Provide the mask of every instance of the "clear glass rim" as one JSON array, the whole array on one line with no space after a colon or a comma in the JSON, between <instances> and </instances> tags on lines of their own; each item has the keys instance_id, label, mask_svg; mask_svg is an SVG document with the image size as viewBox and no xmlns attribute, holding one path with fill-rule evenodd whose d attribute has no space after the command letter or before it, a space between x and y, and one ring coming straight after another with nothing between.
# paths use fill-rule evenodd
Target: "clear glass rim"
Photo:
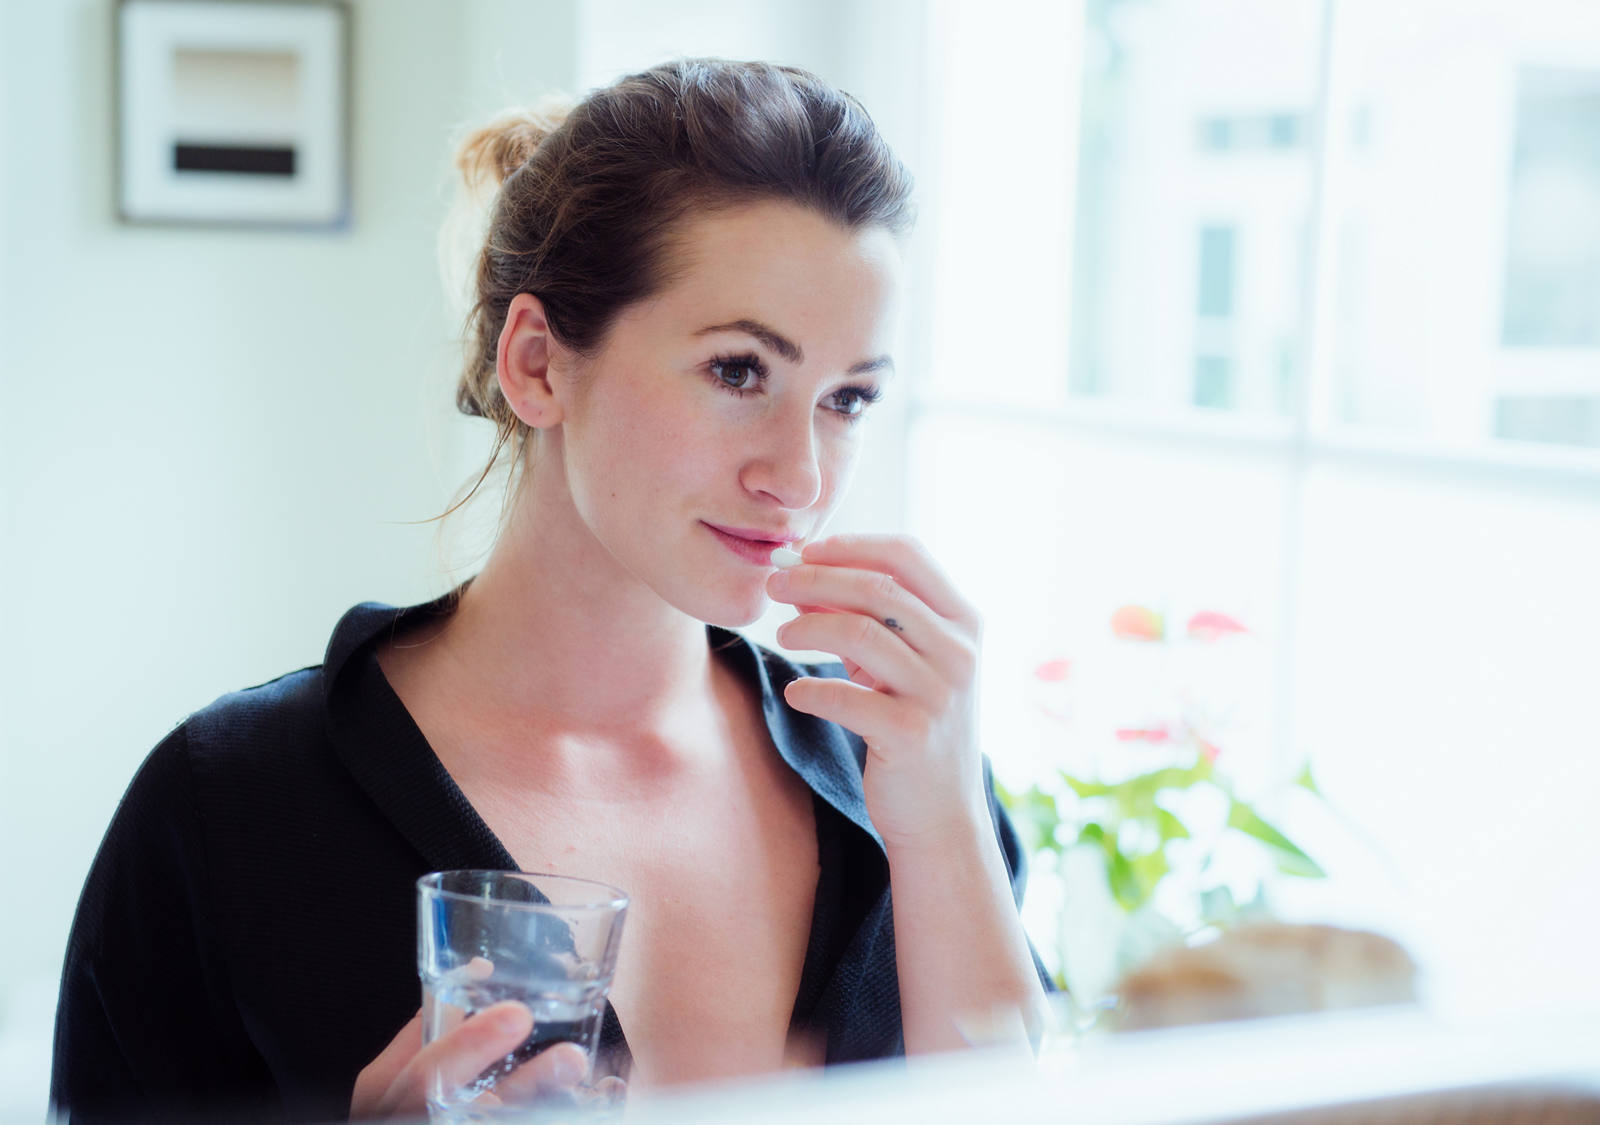
<instances>
[{"instance_id":1,"label":"clear glass rim","mask_svg":"<svg viewBox=\"0 0 1600 1125\"><path fill-rule=\"evenodd\" d=\"M495 869L453 869L428 873L416 880L418 894L449 900L482 904L487 901L501 908L537 911L592 911L621 910L628 906L630 899L626 892L614 886L594 880L555 873L499 870ZM452 876L491 878L514 878L540 888L540 882L567 884L590 888L601 893L593 899L574 903L532 902L495 898L485 899L483 895L445 889L439 885L442 880Z\"/></svg>"}]
</instances>

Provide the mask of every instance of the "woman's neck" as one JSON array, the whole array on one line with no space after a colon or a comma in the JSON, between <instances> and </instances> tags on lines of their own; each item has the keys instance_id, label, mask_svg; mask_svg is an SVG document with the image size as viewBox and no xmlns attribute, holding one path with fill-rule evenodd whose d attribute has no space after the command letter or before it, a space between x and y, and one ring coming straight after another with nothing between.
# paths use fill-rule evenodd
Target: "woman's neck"
<instances>
[{"instance_id":1,"label":"woman's neck","mask_svg":"<svg viewBox=\"0 0 1600 1125\"><path fill-rule=\"evenodd\" d=\"M470 583L439 638L449 680L471 691L476 707L552 733L670 737L673 731L703 718L712 699L716 668L707 643L705 624L672 607L620 565L570 512L535 511L526 496L480 574Z\"/></svg>"}]
</instances>

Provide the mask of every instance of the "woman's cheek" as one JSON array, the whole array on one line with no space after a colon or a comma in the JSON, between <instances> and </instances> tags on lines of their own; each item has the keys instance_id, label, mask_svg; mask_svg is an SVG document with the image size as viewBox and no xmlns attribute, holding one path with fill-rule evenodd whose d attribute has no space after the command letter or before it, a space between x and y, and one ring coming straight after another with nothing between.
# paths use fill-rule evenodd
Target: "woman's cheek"
<instances>
[{"instance_id":1,"label":"woman's cheek","mask_svg":"<svg viewBox=\"0 0 1600 1125\"><path fill-rule=\"evenodd\" d=\"M860 451L859 440L853 435L848 435L838 443L834 451L823 466L822 503L827 511L831 511L848 488L853 478Z\"/></svg>"}]
</instances>

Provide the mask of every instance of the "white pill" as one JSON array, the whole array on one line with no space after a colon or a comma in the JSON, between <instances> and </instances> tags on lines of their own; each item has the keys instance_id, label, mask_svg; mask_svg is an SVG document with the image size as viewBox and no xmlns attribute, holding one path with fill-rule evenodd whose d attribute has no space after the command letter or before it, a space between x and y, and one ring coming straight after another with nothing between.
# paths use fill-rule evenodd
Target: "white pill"
<instances>
[{"instance_id":1,"label":"white pill","mask_svg":"<svg viewBox=\"0 0 1600 1125\"><path fill-rule=\"evenodd\" d=\"M770 557L771 565L781 569L786 569L802 563L802 557L800 553L786 547L778 547L773 550Z\"/></svg>"}]
</instances>

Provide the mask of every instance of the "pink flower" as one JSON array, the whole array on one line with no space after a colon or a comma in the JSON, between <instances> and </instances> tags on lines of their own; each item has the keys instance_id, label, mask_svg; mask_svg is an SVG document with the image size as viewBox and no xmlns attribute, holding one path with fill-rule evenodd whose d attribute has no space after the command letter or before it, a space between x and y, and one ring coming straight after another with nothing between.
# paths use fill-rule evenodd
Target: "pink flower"
<instances>
[{"instance_id":1,"label":"pink flower","mask_svg":"<svg viewBox=\"0 0 1600 1125\"><path fill-rule=\"evenodd\" d=\"M1111 626L1114 635L1119 638L1142 641L1161 641L1164 635L1164 622L1160 615L1145 607L1134 605L1119 607L1112 615Z\"/></svg>"},{"instance_id":2,"label":"pink flower","mask_svg":"<svg viewBox=\"0 0 1600 1125\"><path fill-rule=\"evenodd\" d=\"M1140 728L1121 728L1114 730L1115 737L1120 741L1142 741L1156 743L1170 741L1172 736L1168 728L1164 725L1154 727Z\"/></svg>"},{"instance_id":3,"label":"pink flower","mask_svg":"<svg viewBox=\"0 0 1600 1125\"><path fill-rule=\"evenodd\" d=\"M1191 639L1204 642L1211 642L1226 634L1243 634L1250 630L1233 618L1216 611L1203 610L1196 613L1191 617L1187 625L1187 633Z\"/></svg>"},{"instance_id":4,"label":"pink flower","mask_svg":"<svg viewBox=\"0 0 1600 1125\"><path fill-rule=\"evenodd\" d=\"M1060 682L1067 679L1071 670L1072 662L1066 659L1053 659L1039 664L1034 671L1034 675L1038 680L1046 682Z\"/></svg>"}]
</instances>

